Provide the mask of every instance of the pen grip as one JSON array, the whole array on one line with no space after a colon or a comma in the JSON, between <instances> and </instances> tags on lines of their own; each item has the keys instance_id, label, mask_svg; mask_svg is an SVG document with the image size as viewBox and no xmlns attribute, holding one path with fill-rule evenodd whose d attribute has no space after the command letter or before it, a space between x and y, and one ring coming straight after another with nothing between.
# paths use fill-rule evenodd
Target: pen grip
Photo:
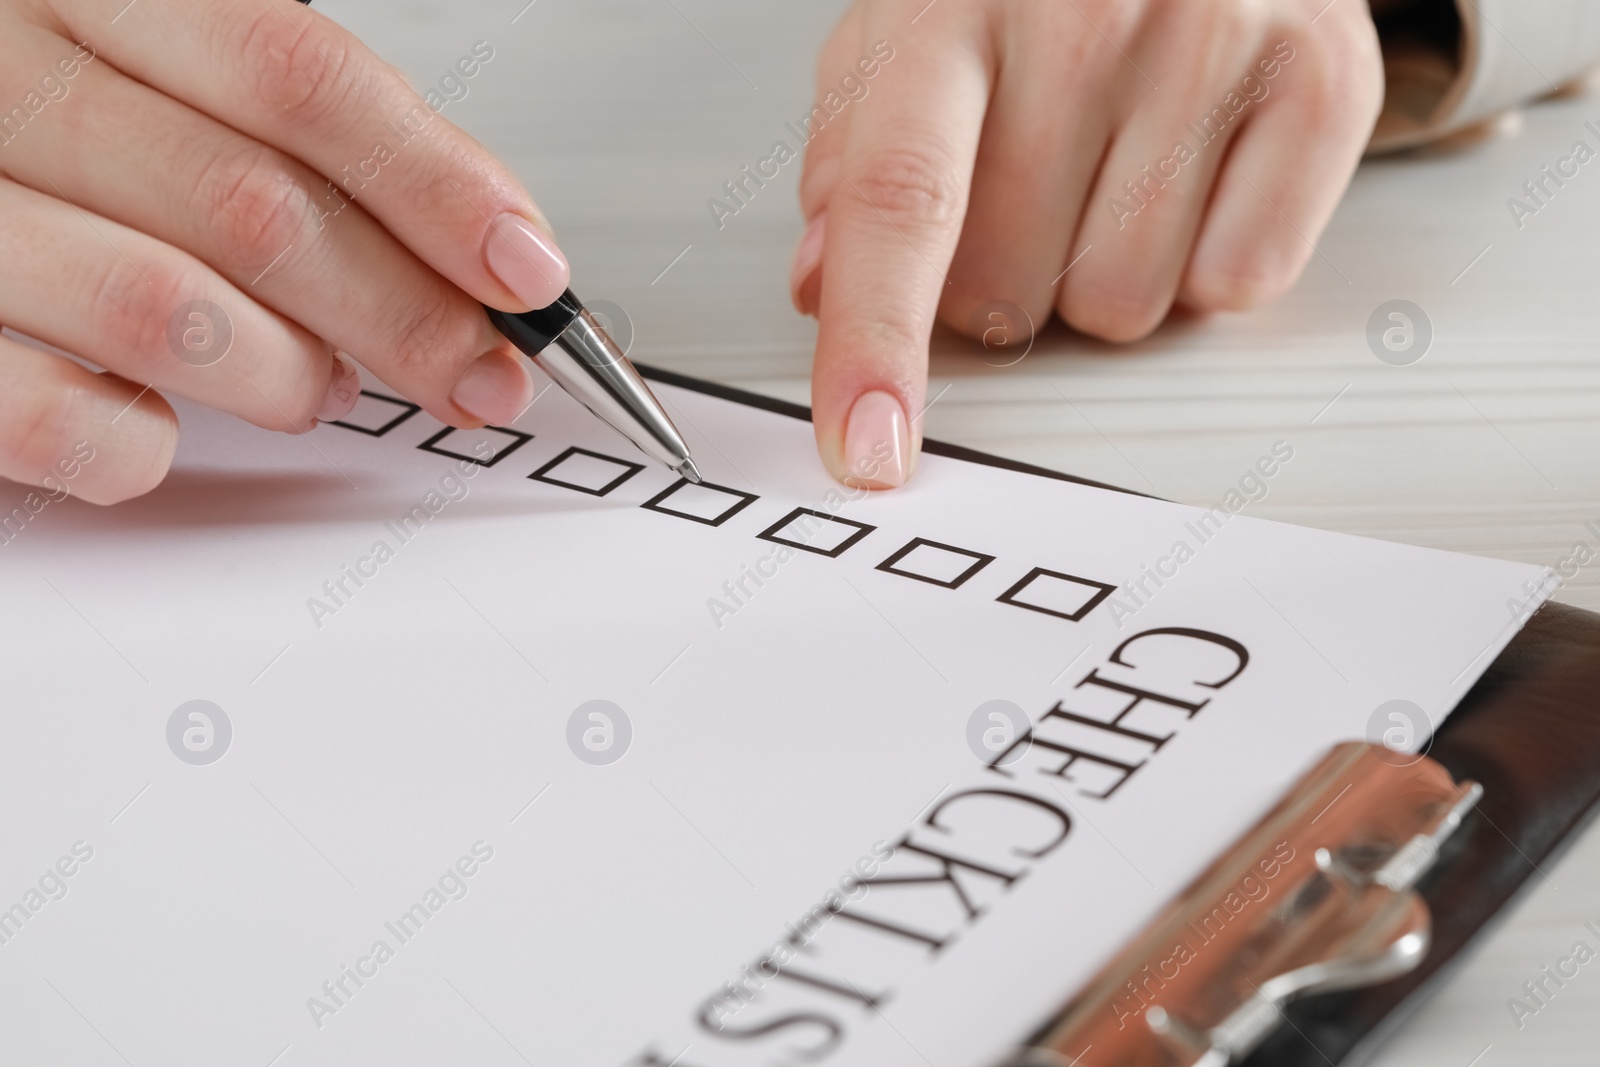
<instances>
[{"instance_id":1,"label":"pen grip","mask_svg":"<svg viewBox=\"0 0 1600 1067\"><path fill-rule=\"evenodd\" d=\"M573 322L583 310L583 305L569 288L556 301L547 307L523 313L510 313L484 306L491 322L526 355L534 357L551 345Z\"/></svg>"}]
</instances>

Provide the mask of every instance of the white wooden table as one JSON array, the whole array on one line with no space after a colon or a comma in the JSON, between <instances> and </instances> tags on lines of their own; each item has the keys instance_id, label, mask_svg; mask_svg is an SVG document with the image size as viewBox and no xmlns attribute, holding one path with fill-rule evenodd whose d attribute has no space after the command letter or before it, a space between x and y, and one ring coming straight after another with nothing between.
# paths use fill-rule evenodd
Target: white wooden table
<instances>
[{"instance_id":1,"label":"white wooden table","mask_svg":"<svg viewBox=\"0 0 1600 1067\"><path fill-rule=\"evenodd\" d=\"M1600 170L1587 168L1518 232L1504 201L1543 165L1566 153L1600 105L1594 97L1538 105L1502 136L1462 153L1386 160L1364 166L1299 285L1280 303L1255 313L1167 327L1138 345L1117 350L1050 328L1017 366L989 367L961 340L937 339L927 435L1195 504L1213 504L1276 439L1291 442L1296 455L1250 514L1327 529L1554 566L1581 540L1600 550L1585 521L1600 521L1600 360L1595 356L1600 292ZM788 306L787 259L801 228L791 164L719 233L704 202L787 133L783 122L810 110L813 57L843 1L696 0L477 0L470 6L434 0L322 0L318 7L352 28L421 86L433 83L479 39L491 43L496 57L446 113L512 163L553 221L586 301L609 300L625 308L636 330L635 359L806 403L814 326ZM1600 921L1600 834L1592 830L1565 858L1534 877L1529 895L1438 996L1377 1059L1383 1067L1595 1064L1600 1036L1600 960L1590 964L1519 1031L1505 1002L1584 937L1583 920ZM1365 343L1366 320L1379 304L1402 297L1423 307L1436 333L1427 357L1406 368L1380 363ZM1600 558L1559 589L1556 600L1600 610Z\"/></svg>"}]
</instances>

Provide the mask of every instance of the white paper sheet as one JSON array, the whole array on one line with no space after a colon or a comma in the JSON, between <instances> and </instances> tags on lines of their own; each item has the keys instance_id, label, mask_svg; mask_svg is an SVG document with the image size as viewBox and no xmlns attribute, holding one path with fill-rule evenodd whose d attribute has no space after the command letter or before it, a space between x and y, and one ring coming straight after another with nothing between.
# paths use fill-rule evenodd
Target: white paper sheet
<instances>
[{"instance_id":1,"label":"white paper sheet","mask_svg":"<svg viewBox=\"0 0 1600 1067\"><path fill-rule=\"evenodd\" d=\"M0 550L0 643L7 707L0 785L7 826L0 875L0 1053L3 1063L262 1065L501 1063L979 1067L1037 1024L1334 741L1365 734L1380 704L1408 699L1438 723L1512 634L1535 568L1317 532L1186 507L930 455L907 491L853 499L819 470L806 422L664 385L659 388L710 480L737 493L670 489L674 481L553 389L518 421L522 434L452 432L415 413L378 436L330 425L303 439L268 435L187 405L177 469L156 494L109 511L64 501L16 523ZM986 768L968 739L1005 726L979 707L1006 700L1037 720L1056 707L1105 720L1119 707L1091 675L1203 706L1194 712L1145 700L1121 726L1168 739L1159 747L1056 717L1039 733L1138 768L1080 760L1060 778L1041 773L1065 757L1036 745L1003 774ZM909 838L1004 873L961 873L976 919L945 883L854 885L852 866L892 877L939 871L909 848L878 860ZM786 937L806 944L779 979L749 977ZM376 430L409 409L368 398L350 419ZM759 537L797 540L794 508L821 513L810 552ZM848 913L799 927L843 883ZM444 454L495 456L482 468ZM223 711L190 718L192 700Z\"/></svg>"}]
</instances>

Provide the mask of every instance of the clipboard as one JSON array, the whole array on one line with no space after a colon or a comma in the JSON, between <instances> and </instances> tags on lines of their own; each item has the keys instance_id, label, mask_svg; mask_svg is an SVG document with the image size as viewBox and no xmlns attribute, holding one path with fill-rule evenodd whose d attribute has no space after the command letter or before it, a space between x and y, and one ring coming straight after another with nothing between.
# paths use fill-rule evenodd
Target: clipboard
<instances>
[{"instance_id":1,"label":"clipboard","mask_svg":"<svg viewBox=\"0 0 1600 1067\"><path fill-rule=\"evenodd\" d=\"M1360 742L1339 745L1185 890L1072 1001L1030 1035L1004 1067L1310 1067L1362 1063L1444 983L1470 947L1600 812L1600 614L1548 603L1525 623L1416 757ZM800 405L642 365L643 377L807 421L811 411ZM1140 496L1144 494L930 439L922 447L929 453ZM1276 900L1250 911L1265 868L1273 863Z\"/></svg>"}]
</instances>

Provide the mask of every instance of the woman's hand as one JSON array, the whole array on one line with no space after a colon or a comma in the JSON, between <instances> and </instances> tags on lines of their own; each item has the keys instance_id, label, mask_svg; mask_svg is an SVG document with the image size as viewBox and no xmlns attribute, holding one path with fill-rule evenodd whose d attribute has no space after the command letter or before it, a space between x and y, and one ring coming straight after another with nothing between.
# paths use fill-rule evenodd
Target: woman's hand
<instances>
[{"instance_id":1,"label":"woman's hand","mask_svg":"<svg viewBox=\"0 0 1600 1067\"><path fill-rule=\"evenodd\" d=\"M464 427L511 420L531 400L531 381L521 359L490 325L478 302L517 312L550 303L567 286L568 268L533 201L508 171L438 112L494 57L488 45L469 46L425 102L400 75L333 22L286 0L0 0L0 323L106 368L103 375L31 346L0 338L0 477L57 487L102 504L144 493L163 478L176 446L177 420L161 391L186 396L272 429L298 433L348 412L358 395L355 370L342 351L447 424Z\"/></svg>"},{"instance_id":2,"label":"woman's hand","mask_svg":"<svg viewBox=\"0 0 1600 1067\"><path fill-rule=\"evenodd\" d=\"M791 283L797 308L820 319L812 388L815 429L822 458L836 477L892 488L909 477L919 443L929 338L935 317L959 331L980 336L990 322L970 320L990 300L1016 304L1041 327L1053 309L1080 331L1117 342L1152 332L1176 301L1199 310L1245 308L1283 292L1298 278L1357 163L1382 101L1382 58L1364 0L859 0L824 47L800 194L808 227L796 253Z\"/></svg>"}]
</instances>

